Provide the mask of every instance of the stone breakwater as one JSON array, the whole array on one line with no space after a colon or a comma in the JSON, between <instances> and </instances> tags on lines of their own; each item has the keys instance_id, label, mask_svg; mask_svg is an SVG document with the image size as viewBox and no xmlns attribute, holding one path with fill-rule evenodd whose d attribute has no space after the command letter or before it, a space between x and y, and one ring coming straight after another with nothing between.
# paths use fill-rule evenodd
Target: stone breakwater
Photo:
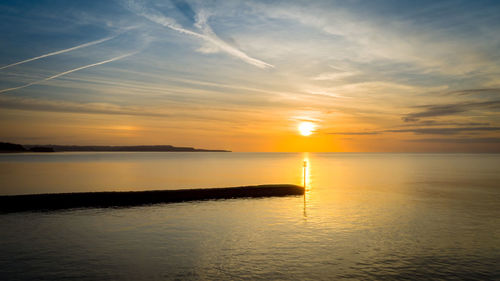
<instances>
[{"instance_id":1,"label":"stone breakwater","mask_svg":"<svg viewBox=\"0 0 500 281\"><path fill-rule=\"evenodd\" d=\"M156 204L204 200L270 197L296 195L304 195L304 188L300 186L287 184L274 184L272 185L242 186L238 187L216 188L189 189L169 190L134 191L128 192L97 192L44 194L16 195L0 196L0 213L4 213L30 211L46 211L75 208L92 208L123 207Z\"/></svg>"}]
</instances>

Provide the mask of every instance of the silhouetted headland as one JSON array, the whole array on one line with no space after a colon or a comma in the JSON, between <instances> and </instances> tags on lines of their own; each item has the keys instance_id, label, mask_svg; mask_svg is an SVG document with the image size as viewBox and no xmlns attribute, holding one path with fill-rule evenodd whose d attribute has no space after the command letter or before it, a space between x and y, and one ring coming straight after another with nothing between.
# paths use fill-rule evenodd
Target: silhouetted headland
<instances>
[{"instance_id":1,"label":"silhouetted headland","mask_svg":"<svg viewBox=\"0 0 500 281\"><path fill-rule=\"evenodd\" d=\"M55 152L55 150L51 147L35 146L34 147L30 147L29 150L31 152Z\"/></svg>"},{"instance_id":2,"label":"silhouetted headland","mask_svg":"<svg viewBox=\"0 0 500 281\"><path fill-rule=\"evenodd\" d=\"M23 146L19 144L15 144L11 143L0 142L0 151L1 153L12 152L27 152L27 149L23 147Z\"/></svg>"},{"instance_id":3,"label":"silhouetted headland","mask_svg":"<svg viewBox=\"0 0 500 281\"><path fill-rule=\"evenodd\" d=\"M295 195L304 195L304 188L300 186L287 184L277 184L275 185L265 185L219 188L195 189L165 190L139 191L125 192L94 192L21 195L14 195L0 196L0 213L31 211L45 211L75 208L82 208L95 207L99 208L114 207L122 207L166 203L202 200L244 198L273 197Z\"/></svg>"},{"instance_id":4,"label":"silhouetted headland","mask_svg":"<svg viewBox=\"0 0 500 281\"><path fill-rule=\"evenodd\" d=\"M227 150L201 149L190 147L177 147L169 145L151 145L129 146L88 146L66 145L24 145L0 142L0 152L76 152L231 152Z\"/></svg>"}]
</instances>

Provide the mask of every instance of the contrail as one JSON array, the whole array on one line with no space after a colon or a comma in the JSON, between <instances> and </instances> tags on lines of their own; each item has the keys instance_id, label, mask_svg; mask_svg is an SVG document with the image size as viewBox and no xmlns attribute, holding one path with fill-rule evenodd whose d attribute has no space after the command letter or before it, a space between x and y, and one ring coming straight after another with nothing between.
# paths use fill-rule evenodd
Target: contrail
<instances>
[{"instance_id":1,"label":"contrail","mask_svg":"<svg viewBox=\"0 0 500 281\"><path fill-rule=\"evenodd\" d=\"M142 6L133 0L128 1L128 7L137 14L144 17L149 20L156 23L176 31L180 33L189 35L203 40L212 44L222 51L228 54L240 59L245 62L263 69L274 68L274 66L258 59L251 57L242 51L230 45L218 37L213 31L207 23L207 15L202 13L198 15L198 19L195 25L204 33L200 33L183 28L181 25L177 24L173 18L166 17L156 10L152 10Z\"/></svg>"},{"instance_id":2,"label":"contrail","mask_svg":"<svg viewBox=\"0 0 500 281\"><path fill-rule=\"evenodd\" d=\"M28 87L32 85L39 84L43 82L51 80L62 76L74 72L88 68L104 64L124 58L133 55L137 53L137 52L127 54L123 55L110 59L96 63L80 67L60 73L49 77L44 79L29 83L21 86L0 90L0 93L16 90Z\"/></svg>"},{"instance_id":3,"label":"contrail","mask_svg":"<svg viewBox=\"0 0 500 281\"><path fill-rule=\"evenodd\" d=\"M73 47L70 48L57 51L46 54L32 58L18 62L4 66L0 67L0 70L8 68L14 66L29 62L43 58L51 56L68 52L82 48L98 44L112 39L116 37L116 35L115 35L98 40L86 43Z\"/></svg>"}]
</instances>

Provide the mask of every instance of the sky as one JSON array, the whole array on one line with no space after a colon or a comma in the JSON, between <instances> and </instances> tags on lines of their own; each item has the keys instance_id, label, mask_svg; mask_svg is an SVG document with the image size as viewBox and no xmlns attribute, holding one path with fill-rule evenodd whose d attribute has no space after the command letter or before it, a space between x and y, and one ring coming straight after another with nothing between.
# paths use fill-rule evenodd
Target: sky
<instances>
[{"instance_id":1,"label":"sky","mask_svg":"<svg viewBox=\"0 0 500 281\"><path fill-rule=\"evenodd\" d=\"M236 151L387 152L500 152L500 1L187 1L181 0L43 1L7 1L0 2L0 141L28 144L114 145L153 145L164 144ZM297 129L304 121L314 128L310 136L302 136Z\"/></svg>"}]
</instances>

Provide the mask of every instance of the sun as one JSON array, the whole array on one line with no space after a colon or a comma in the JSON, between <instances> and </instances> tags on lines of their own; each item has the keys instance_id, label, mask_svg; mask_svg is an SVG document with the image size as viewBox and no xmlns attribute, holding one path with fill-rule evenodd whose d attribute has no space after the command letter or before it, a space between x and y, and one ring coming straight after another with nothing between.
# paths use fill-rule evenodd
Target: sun
<instances>
[{"instance_id":1,"label":"sun","mask_svg":"<svg viewBox=\"0 0 500 281\"><path fill-rule=\"evenodd\" d=\"M311 135L314 131L316 126L311 122L301 122L298 126L298 130L301 135L303 136L307 136Z\"/></svg>"}]
</instances>

